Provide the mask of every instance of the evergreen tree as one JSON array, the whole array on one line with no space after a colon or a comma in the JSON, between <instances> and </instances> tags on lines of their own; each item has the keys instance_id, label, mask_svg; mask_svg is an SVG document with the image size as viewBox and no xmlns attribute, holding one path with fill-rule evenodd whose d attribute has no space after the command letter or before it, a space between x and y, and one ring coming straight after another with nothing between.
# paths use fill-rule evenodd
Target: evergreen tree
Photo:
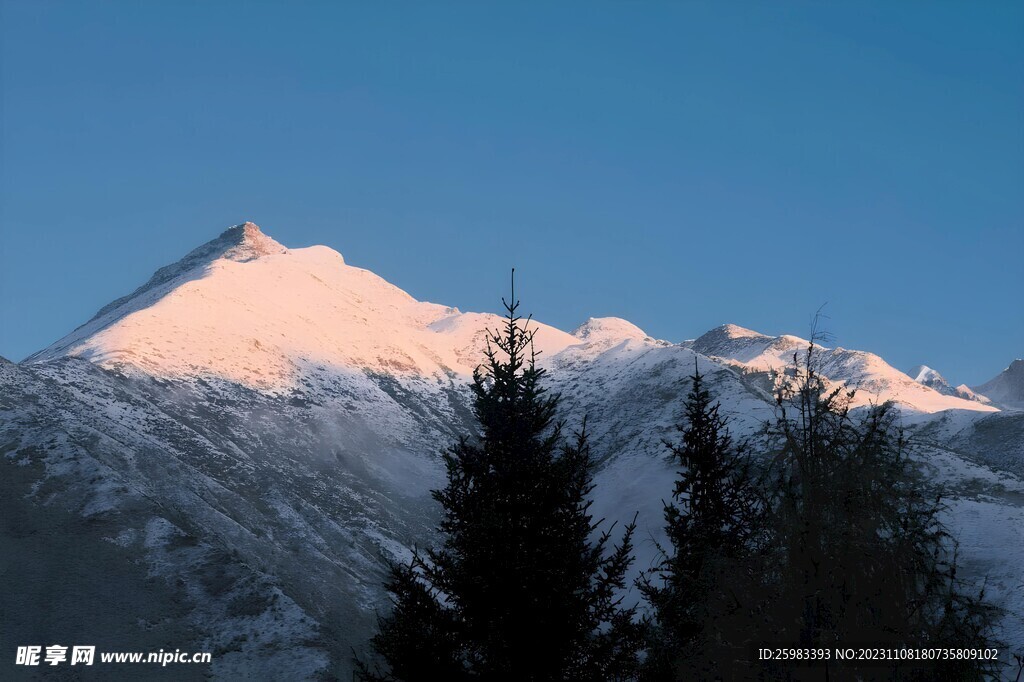
<instances>
[{"instance_id":1,"label":"evergreen tree","mask_svg":"<svg viewBox=\"0 0 1024 682\"><path fill-rule=\"evenodd\" d=\"M816 347L812 342L802 361L798 356L777 394L778 416L770 433L775 443L773 499L773 543L779 550L774 566L778 580L767 637L808 648L867 645L899 647L983 647L991 644L993 611L981 592L973 594L957 575L956 548L940 517L943 507L940 496L927 490L908 457L907 443L896 423L897 414L890 403L866 408L859 418L850 409L855 392L840 388L829 390L817 367ZM907 662L856 668L857 679L986 679L994 664L981 661ZM855 674L834 661L826 666L834 673ZM799 669L780 668L776 673L799 676Z\"/></svg>"},{"instance_id":2,"label":"evergreen tree","mask_svg":"<svg viewBox=\"0 0 1024 682\"><path fill-rule=\"evenodd\" d=\"M395 604L394 613L381 620L379 634L371 641L386 670L379 671L357 662L362 679L598 680L629 679L635 672L641 633L632 608L622 608L620 596L632 558L632 524L626 528L619 546L611 546L610 529L594 539L595 524L589 511L593 464L585 426L569 440L555 418L559 399L543 388L544 370L537 366L530 323L519 318L513 290L502 331L489 332L485 364L473 376L474 409L480 431L479 439L463 438L446 453L447 485L433 494L444 512L439 527L444 542L439 548L416 555L410 566L394 566L388 586Z\"/></svg>"},{"instance_id":3,"label":"evergreen tree","mask_svg":"<svg viewBox=\"0 0 1024 682\"><path fill-rule=\"evenodd\" d=\"M671 502L665 504L664 515L670 548L662 550L661 563L641 583L641 589L653 609L649 647L643 677L656 680L689 679L732 679L750 669L749 655L754 645L754 618L758 601L756 586L760 576L759 545L762 535L763 504L751 473L751 462L744 448L734 443L718 403L714 402L696 363L691 388L685 400L681 444L666 442L680 470Z\"/></svg>"}]
</instances>

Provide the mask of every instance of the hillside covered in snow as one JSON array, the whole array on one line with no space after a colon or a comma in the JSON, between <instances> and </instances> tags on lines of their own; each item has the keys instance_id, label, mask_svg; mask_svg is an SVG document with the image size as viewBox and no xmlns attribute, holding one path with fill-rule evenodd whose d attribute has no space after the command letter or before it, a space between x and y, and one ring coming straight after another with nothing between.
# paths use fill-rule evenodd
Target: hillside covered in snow
<instances>
[{"instance_id":1,"label":"hillside covered in snow","mask_svg":"<svg viewBox=\"0 0 1024 682\"><path fill-rule=\"evenodd\" d=\"M352 648L361 651L387 601L381 586L387 561L406 558L411 545L429 543L437 510L429 492L443 481L442 450L473 428L467 384L482 357L486 329L498 326L500 317L420 301L324 245L290 250L248 223L234 227L157 272L136 291L102 308L89 322L19 363L0 361L0 442L4 456L0 556L9 557L7 581L30 586L4 603L9 614L48 613L47 618L3 618L2 647L93 633L121 649L126 641L213 651L213 675L232 680L260 671L295 677L348 678ZM638 511L638 565L651 564L674 474L662 441L672 433L695 365L704 373L739 437L752 435L773 415L773 382L809 341L793 336L771 337L728 323L685 343L653 339L625 319L592 318L570 333L537 322L536 343L552 389L562 394L563 417L571 427L587 417L600 463L595 490L596 516L627 522ZM831 385L857 387L857 405L893 400L916 442L915 457L934 483L945 488L967 571L988 581L989 593L1007 608L1004 634L1024 643L1024 419L1020 359L983 387L953 389L932 369L909 376L870 352L823 347L821 369ZM45 586L64 570L69 550L83 555L61 589L84 607L57 611ZM122 593L103 599L105 576L116 575Z\"/></svg>"}]
</instances>

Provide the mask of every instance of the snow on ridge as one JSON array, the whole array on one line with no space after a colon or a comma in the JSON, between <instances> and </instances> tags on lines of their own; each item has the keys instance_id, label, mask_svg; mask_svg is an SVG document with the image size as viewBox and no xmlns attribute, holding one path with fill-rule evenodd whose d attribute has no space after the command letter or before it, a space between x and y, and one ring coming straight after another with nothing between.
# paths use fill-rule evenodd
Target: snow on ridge
<instances>
[{"instance_id":1,"label":"snow on ridge","mask_svg":"<svg viewBox=\"0 0 1024 682\"><path fill-rule=\"evenodd\" d=\"M236 226L155 274L147 284L101 311L93 320L27 361L40 362L66 356L82 357L101 366L158 377L219 379L270 392L289 391L319 375L364 372L437 379L446 383L456 376L468 378L481 359L485 329L499 327L498 316L461 313L454 308L420 301L370 271L348 265L340 254L324 245L288 250L249 223ZM574 336L535 321L537 350L553 354L580 342Z\"/></svg>"},{"instance_id":2,"label":"snow on ridge","mask_svg":"<svg viewBox=\"0 0 1024 682\"><path fill-rule=\"evenodd\" d=\"M23 361L29 363L51 360L68 354L75 345L126 317L153 304L185 282L202 277L204 270L220 259L242 262L248 262L265 256L288 253L286 248L263 233L258 226L249 221L226 229L216 238L194 249L179 260L157 270L148 281L129 294L113 301L102 308L87 322L50 346L29 356Z\"/></svg>"},{"instance_id":3,"label":"snow on ridge","mask_svg":"<svg viewBox=\"0 0 1024 682\"><path fill-rule=\"evenodd\" d=\"M766 335L731 323L728 323L716 328L716 330L720 330L722 334L726 335L730 338L765 338Z\"/></svg>"},{"instance_id":4,"label":"snow on ridge","mask_svg":"<svg viewBox=\"0 0 1024 682\"><path fill-rule=\"evenodd\" d=\"M39 362L66 356L82 357L102 366L167 378L214 378L274 392L288 391L323 373L365 372L432 379L442 383L468 378L482 359L486 330L499 327L502 318L420 301L370 271L348 265L340 254L324 245L289 250L260 231L256 225L243 222L189 253L175 264L159 269L145 285L101 310L90 322L27 360ZM910 379L872 353L821 348L828 378L836 382L860 386L865 399L894 399L923 413L947 409L994 410L977 402L937 392ZM743 371L764 372L784 368L809 342L796 336L770 336L727 323L682 346ZM563 359L590 360L614 348L637 350L672 345L651 338L637 326L618 317L591 318L570 334L535 321L536 347L547 359L573 348Z\"/></svg>"},{"instance_id":5,"label":"snow on ridge","mask_svg":"<svg viewBox=\"0 0 1024 682\"><path fill-rule=\"evenodd\" d=\"M907 374L917 382L925 384L931 382L939 382L946 383L945 379L940 373L924 364L913 367Z\"/></svg>"},{"instance_id":6,"label":"snow on ridge","mask_svg":"<svg viewBox=\"0 0 1024 682\"><path fill-rule=\"evenodd\" d=\"M745 364L755 363L758 359L763 357L768 350L776 347L787 348L791 345L795 348L805 342L795 337L773 337L732 324L724 324L710 330L690 343L693 350L710 357L726 358Z\"/></svg>"},{"instance_id":7,"label":"snow on ridge","mask_svg":"<svg viewBox=\"0 0 1024 682\"><path fill-rule=\"evenodd\" d=\"M636 340L641 341L651 338L642 329L628 321L617 317L604 317L596 318L592 317L570 333L580 341L591 342L602 340L619 342L627 340Z\"/></svg>"},{"instance_id":8,"label":"snow on ridge","mask_svg":"<svg viewBox=\"0 0 1024 682\"><path fill-rule=\"evenodd\" d=\"M436 341L451 349L462 368L471 370L481 363L489 332L499 331L506 321L501 316L491 313L462 312L455 308L448 308L449 313L428 325L428 329L436 335ZM534 349L542 357L556 355L568 347L578 344L579 340L573 336L552 326L531 320L527 328L534 332Z\"/></svg>"},{"instance_id":9,"label":"snow on ridge","mask_svg":"<svg viewBox=\"0 0 1024 682\"><path fill-rule=\"evenodd\" d=\"M948 391L936 390L936 385L920 383L890 365L881 357L873 353L836 347L830 348L816 344L821 373L832 386L845 385L858 390L854 405L893 400L909 411L928 414L948 410L963 410L975 412L990 412L996 409L951 388L941 380ZM694 350L708 356L717 358L744 371L757 372L780 371L791 364L794 354L804 353L810 342L799 337L788 335L773 337L732 325L724 325L709 331L689 344Z\"/></svg>"},{"instance_id":10,"label":"snow on ridge","mask_svg":"<svg viewBox=\"0 0 1024 682\"><path fill-rule=\"evenodd\" d=\"M957 397L966 400L990 405L990 400L986 397L977 393L964 384L954 387L936 370L925 365L918 365L910 370L908 374L915 382L928 387L944 395Z\"/></svg>"},{"instance_id":11,"label":"snow on ridge","mask_svg":"<svg viewBox=\"0 0 1024 682\"><path fill-rule=\"evenodd\" d=\"M264 256L287 253L286 248L262 232L258 226L251 222L246 222L228 228L216 238L194 249L176 262L158 269L148 281L132 293L114 301L103 308L92 318L91 322L103 317L130 301L165 284L171 283L199 268L203 268L220 259L242 262L248 262Z\"/></svg>"}]
</instances>

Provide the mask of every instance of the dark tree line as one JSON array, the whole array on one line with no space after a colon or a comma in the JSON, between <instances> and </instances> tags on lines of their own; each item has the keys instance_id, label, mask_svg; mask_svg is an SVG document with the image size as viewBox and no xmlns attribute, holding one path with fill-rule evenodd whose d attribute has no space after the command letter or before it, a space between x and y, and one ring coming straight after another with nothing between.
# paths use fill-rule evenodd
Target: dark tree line
<instances>
[{"instance_id":1,"label":"dark tree line","mask_svg":"<svg viewBox=\"0 0 1024 682\"><path fill-rule=\"evenodd\" d=\"M852 413L852 391L829 389L817 369L815 344L794 359L778 389L776 417L753 444L736 442L697 365L691 378L678 440L666 443L680 473L663 515L668 544L660 548L660 560L635 583L644 601L642 612L623 603L632 556L633 523L626 526L617 545L590 515L593 463L585 427L569 435L557 417L559 397L545 391L528 322L518 317L514 290L502 329L489 333L485 364L475 373L472 387L480 437L465 437L444 454L448 485L433 493L442 510L440 547L416 553L410 564L393 566L387 586L395 608L380 620L371 656L356 658L357 676L365 680L580 680L819 679L982 680L997 675L997 661L905 661L857 666L832 660L809 665L757 660L757 649L768 645L830 649L853 646L986 648L993 645L994 607L958 578L955 544L940 520L942 499L923 484L907 456L907 445L889 403Z\"/></svg>"}]
</instances>

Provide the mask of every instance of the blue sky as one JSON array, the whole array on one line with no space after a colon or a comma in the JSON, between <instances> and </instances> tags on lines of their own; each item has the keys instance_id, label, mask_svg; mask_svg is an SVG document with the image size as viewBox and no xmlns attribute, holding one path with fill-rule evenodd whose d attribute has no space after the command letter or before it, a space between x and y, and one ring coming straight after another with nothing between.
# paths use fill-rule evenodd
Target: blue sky
<instances>
[{"instance_id":1,"label":"blue sky","mask_svg":"<svg viewBox=\"0 0 1024 682\"><path fill-rule=\"evenodd\" d=\"M955 382L982 383L1024 352L1024 4L1011 2L546 3L24 2L2 3L2 168L0 172L0 354L16 360L55 340L171 261L235 223L251 219L288 247L325 243L422 299L478 310L496 310L512 264L519 270L524 306L544 321L570 329L589 316L624 316L657 337L682 341L726 321L767 332L807 334L810 316L825 302L835 344L878 352L899 368L927 362Z\"/></svg>"}]
</instances>

